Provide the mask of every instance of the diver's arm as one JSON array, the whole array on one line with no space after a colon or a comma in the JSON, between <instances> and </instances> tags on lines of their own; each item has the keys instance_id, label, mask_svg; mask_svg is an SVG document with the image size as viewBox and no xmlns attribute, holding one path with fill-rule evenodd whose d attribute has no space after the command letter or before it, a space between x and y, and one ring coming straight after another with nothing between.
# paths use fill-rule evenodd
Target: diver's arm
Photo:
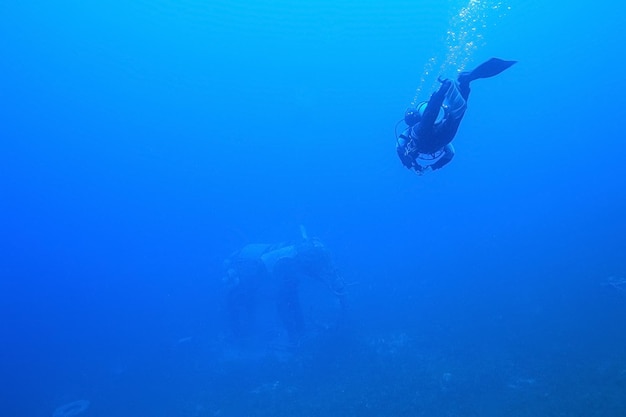
<instances>
[{"instance_id":1,"label":"diver's arm","mask_svg":"<svg viewBox=\"0 0 626 417\"><path fill-rule=\"evenodd\" d=\"M405 154L405 149L402 147L397 147L397 153L399 158L404 166L410 169L413 165L414 161L410 156Z\"/></svg>"},{"instance_id":2,"label":"diver's arm","mask_svg":"<svg viewBox=\"0 0 626 417\"><path fill-rule=\"evenodd\" d=\"M399 158L404 166L410 169L414 162L412 156L408 155L406 149L406 145L408 141L408 138L404 133L399 136L397 141L396 148L397 154Z\"/></svg>"},{"instance_id":3,"label":"diver's arm","mask_svg":"<svg viewBox=\"0 0 626 417\"><path fill-rule=\"evenodd\" d=\"M449 144L444 147L444 154L438 161L431 165L431 168L434 170L440 169L452 160L455 154L455 152L454 147L451 145L453 144Z\"/></svg>"}]
</instances>

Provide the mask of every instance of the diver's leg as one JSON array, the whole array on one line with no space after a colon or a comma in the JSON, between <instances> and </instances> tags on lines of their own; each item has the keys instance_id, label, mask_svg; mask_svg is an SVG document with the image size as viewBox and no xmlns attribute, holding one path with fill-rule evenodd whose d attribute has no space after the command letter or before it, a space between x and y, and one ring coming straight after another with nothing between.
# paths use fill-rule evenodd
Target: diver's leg
<instances>
[{"instance_id":1,"label":"diver's leg","mask_svg":"<svg viewBox=\"0 0 626 417\"><path fill-rule=\"evenodd\" d=\"M458 78L457 81L459 89L459 91L462 97L467 101L471 90L469 84L470 82L468 78L463 76L464 73L460 73Z\"/></svg>"},{"instance_id":2,"label":"diver's leg","mask_svg":"<svg viewBox=\"0 0 626 417\"><path fill-rule=\"evenodd\" d=\"M462 116L457 118L453 117L448 117L441 123L436 126L433 133L433 138L432 143L433 149L439 150L451 143L455 136L457 132L461 122Z\"/></svg>"},{"instance_id":3,"label":"diver's leg","mask_svg":"<svg viewBox=\"0 0 626 417\"><path fill-rule=\"evenodd\" d=\"M439 89L432 94L424 111L422 118L417 127L417 136L422 138L429 137L440 111L448 91L452 84L452 81L446 79L444 80L438 80L442 83Z\"/></svg>"},{"instance_id":4,"label":"diver's leg","mask_svg":"<svg viewBox=\"0 0 626 417\"><path fill-rule=\"evenodd\" d=\"M466 98L464 98L458 83L452 83L447 92L445 102L447 107L446 111L446 115L442 122L436 124L433 129L431 137L431 144L433 151L438 150L449 144L454 139L467 108Z\"/></svg>"}]
</instances>

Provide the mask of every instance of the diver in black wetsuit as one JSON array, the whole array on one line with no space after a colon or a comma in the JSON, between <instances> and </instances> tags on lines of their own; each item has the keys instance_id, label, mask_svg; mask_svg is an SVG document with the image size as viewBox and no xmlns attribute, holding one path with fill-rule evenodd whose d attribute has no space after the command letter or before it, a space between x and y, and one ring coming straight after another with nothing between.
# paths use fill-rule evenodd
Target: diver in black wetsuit
<instances>
[{"instance_id":1,"label":"diver in black wetsuit","mask_svg":"<svg viewBox=\"0 0 626 417\"><path fill-rule=\"evenodd\" d=\"M456 134L467 107L467 102L470 91L470 83L476 79L492 77L502 72L517 62L492 58L471 71L461 72L456 81L438 79L441 85L437 91L432 94L428 102L419 103L415 108L410 108L405 112L404 121L408 127L397 138L396 151L403 165L421 175L427 171L439 169L451 161L455 152L451 143Z\"/></svg>"}]
</instances>

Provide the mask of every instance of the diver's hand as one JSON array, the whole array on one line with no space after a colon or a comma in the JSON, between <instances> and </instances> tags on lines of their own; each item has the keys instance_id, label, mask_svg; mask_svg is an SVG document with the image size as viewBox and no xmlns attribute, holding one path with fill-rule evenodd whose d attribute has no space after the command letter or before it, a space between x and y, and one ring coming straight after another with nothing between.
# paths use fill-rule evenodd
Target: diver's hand
<instances>
[{"instance_id":1,"label":"diver's hand","mask_svg":"<svg viewBox=\"0 0 626 417\"><path fill-rule=\"evenodd\" d=\"M412 158L408 155L406 153L406 148L403 146L399 146L395 149L397 150L397 154L402 163L405 167L410 169L412 166L414 162Z\"/></svg>"},{"instance_id":2,"label":"diver's hand","mask_svg":"<svg viewBox=\"0 0 626 417\"><path fill-rule=\"evenodd\" d=\"M433 171L432 167L430 166L422 167L418 165L415 167L415 171L417 175L422 176L428 173Z\"/></svg>"}]
</instances>

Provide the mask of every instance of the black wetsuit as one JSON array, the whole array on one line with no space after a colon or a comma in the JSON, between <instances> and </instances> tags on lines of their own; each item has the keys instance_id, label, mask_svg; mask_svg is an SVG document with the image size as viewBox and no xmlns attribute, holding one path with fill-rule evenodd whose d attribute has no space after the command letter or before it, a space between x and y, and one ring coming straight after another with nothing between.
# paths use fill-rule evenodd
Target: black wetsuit
<instances>
[{"instance_id":1,"label":"black wetsuit","mask_svg":"<svg viewBox=\"0 0 626 417\"><path fill-rule=\"evenodd\" d=\"M438 159L433 163L429 165L433 170L440 168L449 162L455 154L451 144L457 132L464 115L466 103L470 93L470 82L480 78L488 78L496 75L513 65L517 61L506 61L496 58L492 58L470 71L460 73L456 83L448 79L441 81L441 85L437 91L432 94L421 117L417 123L409 125L405 132L399 136L397 151L399 157L404 165L419 172L424 169L418 161L421 155L429 155ZM442 121L436 121L446 98L449 105L453 101L455 109L446 108Z\"/></svg>"}]
</instances>

